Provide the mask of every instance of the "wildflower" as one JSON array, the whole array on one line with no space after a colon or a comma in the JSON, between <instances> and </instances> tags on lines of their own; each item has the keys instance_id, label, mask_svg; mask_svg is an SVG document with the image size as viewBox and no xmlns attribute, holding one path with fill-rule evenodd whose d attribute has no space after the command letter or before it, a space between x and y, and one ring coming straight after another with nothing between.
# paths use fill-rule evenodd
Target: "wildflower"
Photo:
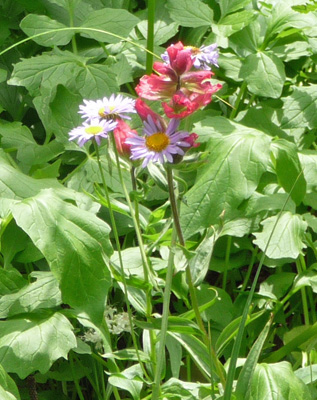
<instances>
[{"instance_id":1,"label":"wildflower","mask_svg":"<svg viewBox=\"0 0 317 400\"><path fill-rule=\"evenodd\" d=\"M198 109L208 104L212 100L211 95L221 88L220 84L216 85L212 85L210 80L213 74L206 66L207 61L212 59L212 49L202 46L202 50L196 51L197 55L193 55L194 48L190 46L186 48L180 41L177 44L169 46L163 56L165 63L159 62L154 63L153 68L159 75L154 74L142 76L135 90L141 98L152 100L164 100L163 107L166 113L169 118L182 118L192 113ZM204 70L192 71L194 63L201 65Z\"/></svg>"},{"instance_id":2,"label":"wildflower","mask_svg":"<svg viewBox=\"0 0 317 400\"><path fill-rule=\"evenodd\" d=\"M79 106L79 114L82 114L82 117L88 120L95 118L110 120L125 119L132 119L126 113L135 113L135 101L128 97L124 97L120 94L116 96L113 93L109 98L105 97L101 100L83 100L84 104Z\"/></svg>"},{"instance_id":3,"label":"wildflower","mask_svg":"<svg viewBox=\"0 0 317 400\"><path fill-rule=\"evenodd\" d=\"M196 143L196 139L197 140L199 136L195 133L191 133L188 137L183 140L188 143L189 143L190 147L191 147L195 148L200 146L200 143Z\"/></svg>"},{"instance_id":4,"label":"wildflower","mask_svg":"<svg viewBox=\"0 0 317 400\"><path fill-rule=\"evenodd\" d=\"M200 68L204 70L209 70L211 69L210 65L214 65L219 68L218 63L219 54L217 44L212 44L207 46L204 45L199 48L192 46L184 46L184 50L189 50L191 54L191 58L193 61L193 66L198 69ZM169 54L166 50L161 56L165 64L170 64L170 59Z\"/></svg>"},{"instance_id":5,"label":"wildflower","mask_svg":"<svg viewBox=\"0 0 317 400\"><path fill-rule=\"evenodd\" d=\"M135 107L138 114L143 121L146 121L149 115L151 116L154 122L158 121L165 127L166 125L164 120L160 115L155 112L143 101L139 98L137 98L135 103Z\"/></svg>"},{"instance_id":6,"label":"wildflower","mask_svg":"<svg viewBox=\"0 0 317 400\"><path fill-rule=\"evenodd\" d=\"M70 141L74 140L78 140L78 144L81 148L88 140L95 140L99 146L101 142L101 138L108 138L108 132L112 131L117 125L117 122L110 120L101 120L97 118L93 118L95 119L88 120L82 125L71 130L69 133L70 138L69 139Z\"/></svg>"},{"instance_id":7,"label":"wildflower","mask_svg":"<svg viewBox=\"0 0 317 400\"><path fill-rule=\"evenodd\" d=\"M122 120L118 120L117 126L114 130L114 135L116 146L117 149L119 154L124 157L130 157L131 153L130 149L131 145L127 143L126 144L126 139L130 137L134 137L138 133L134 130L131 130L130 126L124 121Z\"/></svg>"},{"instance_id":8,"label":"wildflower","mask_svg":"<svg viewBox=\"0 0 317 400\"><path fill-rule=\"evenodd\" d=\"M163 163L166 161L173 163L173 155L179 154L180 155L184 155L183 147L188 147L191 145L183 139L189 137L189 133L185 131L177 131L180 121L176 119L172 119L166 129L162 125L159 120L155 121L149 114L147 121L144 121L144 131L145 137L136 136L132 138L127 138L126 143L131 144L131 160L143 159L142 167L146 167L150 161Z\"/></svg>"}]
</instances>

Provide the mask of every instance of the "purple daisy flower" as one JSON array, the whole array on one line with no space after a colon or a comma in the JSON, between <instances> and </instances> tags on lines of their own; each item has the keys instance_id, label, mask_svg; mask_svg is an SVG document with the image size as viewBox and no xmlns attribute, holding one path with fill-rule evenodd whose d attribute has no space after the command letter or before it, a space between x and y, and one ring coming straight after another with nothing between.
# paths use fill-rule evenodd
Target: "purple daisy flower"
<instances>
[{"instance_id":1,"label":"purple daisy flower","mask_svg":"<svg viewBox=\"0 0 317 400\"><path fill-rule=\"evenodd\" d=\"M84 104L79 106L80 111L79 112L82 116L88 120L95 118L110 120L123 119L132 119L126 113L136 113L135 106L135 101L131 98L120 95L115 96L113 93L109 98L105 97L101 100L83 100Z\"/></svg>"},{"instance_id":2,"label":"purple daisy flower","mask_svg":"<svg viewBox=\"0 0 317 400\"><path fill-rule=\"evenodd\" d=\"M131 137L126 140L126 143L131 145L131 160L144 159L141 167L146 167L150 161L163 163L167 161L173 164L173 155L178 154L182 156L184 153L183 147L190 147L189 143L183 140L190 136L189 132L183 131L177 131L180 121L177 119L172 119L166 129L162 126L159 120L154 121L152 117L148 116L147 121L144 121L144 137L139 136Z\"/></svg>"},{"instance_id":3,"label":"purple daisy flower","mask_svg":"<svg viewBox=\"0 0 317 400\"><path fill-rule=\"evenodd\" d=\"M191 56L194 61L193 66L198 69L211 70L210 65L214 65L219 68L218 62L219 54L218 48L216 43L207 46L203 45L199 48L192 46L186 46L183 48L191 50ZM170 60L166 50L161 56L161 57L165 64L169 64Z\"/></svg>"},{"instance_id":4,"label":"purple daisy flower","mask_svg":"<svg viewBox=\"0 0 317 400\"><path fill-rule=\"evenodd\" d=\"M93 118L95 119L88 120L82 125L71 130L69 133L70 138L69 139L70 141L74 140L78 140L78 144L81 148L87 141L94 139L99 146L101 142L101 138L108 138L108 132L112 131L117 125L117 121L107 120L101 120L98 118Z\"/></svg>"}]
</instances>

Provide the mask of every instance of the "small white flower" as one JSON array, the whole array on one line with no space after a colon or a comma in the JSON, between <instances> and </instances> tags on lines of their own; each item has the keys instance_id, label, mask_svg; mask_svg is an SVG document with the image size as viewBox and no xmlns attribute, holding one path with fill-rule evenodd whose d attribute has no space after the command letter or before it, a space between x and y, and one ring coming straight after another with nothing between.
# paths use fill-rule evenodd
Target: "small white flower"
<instances>
[{"instance_id":1,"label":"small white flower","mask_svg":"<svg viewBox=\"0 0 317 400\"><path fill-rule=\"evenodd\" d=\"M95 118L85 122L80 126L73 129L69 132L70 141L74 140L78 140L78 144L81 148L88 140L95 140L99 146L101 142L101 138L108 138L108 132L112 131L116 126L117 122L110 120L102 120Z\"/></svg>"}]
</instances>

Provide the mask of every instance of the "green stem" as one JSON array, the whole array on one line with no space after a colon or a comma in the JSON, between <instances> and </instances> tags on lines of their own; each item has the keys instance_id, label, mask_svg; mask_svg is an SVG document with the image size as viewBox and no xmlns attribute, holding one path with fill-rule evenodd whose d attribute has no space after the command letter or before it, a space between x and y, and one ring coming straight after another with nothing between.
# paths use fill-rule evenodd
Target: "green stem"
<instances>
[{"instance_id":1,"label":"green stem","mask_svg":"<svg viewBox=\"0 0 317 400\"><path fill-rule=\"evenodd\" d=\"M152 396L152 400L158 400L160 393L160 388L161 374L163 366L165 355L166 335L167 337L168 319L170 306L170 302L172 283L173 274L174 266L174 255L176 243L177 234L175 229L173 229L171 241L171 247L169 253L167 269L166 277L165 282L165 287L163 301L163 311L161 327L159 347L154 385Z\"/></svg>"},{"instance_id":2,"label":"green stem","mask_svg":"<svg viewBox=\"0 0 317 400\"><path fill-rule=\"evenodd\" d=\"M242 284L241 292L244 292L246 289L249 279L251 275L255 260L258 253L258 249L257 247L253 249L251 258L246 275L244 279L243 286Z\"/></svg>"},{"instance_id":3,"label":"green stem","mask_svg":"<svg viewBox=\"0 0 317 400\"><path fill-rule=\"evenodd\" d=\"M316 318L315 305L311 287L307 287L308 297L310 305L311 313L311 317L313 325L316 321ZM306 265L305 259L303 255L300 255L299 257L302 270L305 271L307 270Z\"/></svg>"},{"instance_id":4,"label":"green stem","mask_svg":"<svg viewBox=\"0 0 317 400\"><path fill-rule=\"evenodd\" d=\"M127 284L124 269L123 261L121 251L121 247L118 233L115 220L107 185L106 184L105 178L101 164L99 150L98 145L94 139L94 144L96 155L97 161L105 193L106 199L108 206L111 223L114 236L116 244L118 255L122 278L123 288L124 286L124 292L128 315L130 328L134 347L135 347L137 357L141 367L146 377L147 374L139 355L137 342L135 334L133 328L133 321L130 303L128 296Z\"/></svg>"},{"instance_id":5,"label":"green stem","mask_svg":"<svg viewBox=\"0 0 317 400\"><path fill-rule=\"evenodd\" d=\"M227 277L229 264L231 247L232 243L232 237L228 235L227 244L225 258L224 272L223 277L223 282L222 286L223 290L226 290Z\"/></svg>"},{"instance_id":6,"label":"green stem","mask_svg":"<svg viewBox=\"0 0 317 400\"><path fill-rule=\"evenodd\" d=\"M144 277L144 281L152 286L156 286L155 275L148 260L145 249L141 232L131 200L122 175L120 160L115 141L114 134L112 131L109 135L113 146L116 162L120 183L124 193L128 205L135 229L138 243L142 260L143 269ZM153 366L156 364L155 333L154 330L150 330L151 354ZM151 317L152 313L152 306L151 287L146 292L146 312L147 318Z\"/></svg>"},{"instance_id":7,"label":"green stem","mask_svg":"<svg viewBox=\"0 0 317 400\"><path fill-rule=\"evenodd\" d=\"M171 166L167 164L167 178L169 191L169 195L173 218L174 226L177 233L178 239L181 246L185 247L185 241L182 232L179 219L178 208L175 195L174 189L173 172ZM189 289L190 296L192 305L197 323L203 334L204 342L208 350L210 342L209 338L202 319L200 313L197 299L193 283L190 268L188 263L186 269L186 278ZM211 356L215 367L223 387L225 387L225 383L226 383L222 367L213 348L211 346Z\"/></svg>"},{"instance_id":8,"label":"green stem","mask_svg":"<svg viewBox=\"0 0 317 400\"><path fill-rule=\"evenodd\" d=\"M73 0L69 0L69 13L70 27L73 27L74 25L74 7ZM72 49L74 54L78 54L78 51L76 39L75 33L72 38Z\"/></svg>"},{"instance_id":9,"label":"green stem","mask_svg":"<svg viewBox=\"0 0 317 400\"><path fill-rule=\"evenodd\" d=\"M147 53L146 60L146 73L149 74L152 72L153 59L154 41L154 34L155 12L155 5L156 1L154 0L148 0L148 14L147 35L147 49L150 51Z\"/></svg>"},{"instance_id":10,"label":"green stem","mask_svg":"<svg viewBox=\"0 0 317 400\"><path fill-rule=\"evenodd\" d=\"M234 119L238 112L239 107L241 100L244 95L245 92L247 88L247 83L244 81L240 88L239 93L237 97L236 101L232 110L229 118L230 120Z\"/></svg>"},{"instance_id":11,"label":"green stem","mask_svg":"<svg viewBox=\"0 0 317 400\"><path fill-rule=\"evenodd\" d=\"M308 306L307 297L305 287L303 287L299 290L301 291L302 302L304 317L305 325L310 325L309 313ZM300 260L298 258L296 261L296 266L298 273L299 274L303 272Z\"/></svg>"},{"instance_id":12,"label":"green stem","mask_svg":"<svg viewBox=\"0 0 317 400\"><path fill-rule=\"evenodd\" d=\"M135 168L136 167L132 166L130 172L131 176L132 186L134 192L137 192L137 186L135 174ZM136 220L138 224L138 226L140 226L139 213L139 204L137 199L135 199L134 202L134 207Z\"/></svg>"},{"instance_id":13,"label":"green stem","mask_svg":"<svg viewBox=\"0 0 317 400\"><path fill-rule=\"evenodd\" d=\"M78 396L80 400L85 400L85 399L81 390L78 380L75 376L74 369L74 365L73 356L71 352L69 355L70 366L73 377L73 379L76 389Z\"/></svg>"},{"instance_id":14,"label":"green stem","mask_svg":"<svg viewBox=\"0 0 317 400\"><path fill-rule=\"evenodd\" d=\"M137 221L134 209L127 189L124 181L121 169L119 156L116 147L113 132L110 132L111 143L112 141L115 155L118 172L120 183L124 192L125 197L128 205L135 229L136 229L136 233L141 255L143 266L144 277L145 281L155 285L154 272L151 267L148 261L145 249L141 232L139 227Z\"/></svg>"}]
</instances>

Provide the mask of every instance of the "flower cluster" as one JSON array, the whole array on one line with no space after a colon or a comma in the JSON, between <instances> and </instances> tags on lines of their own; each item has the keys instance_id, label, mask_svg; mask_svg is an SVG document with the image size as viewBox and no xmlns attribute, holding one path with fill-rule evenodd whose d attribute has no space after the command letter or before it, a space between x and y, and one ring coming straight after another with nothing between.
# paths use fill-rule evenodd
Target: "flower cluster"
<instances>
[{"instance_id":1,"label":"flower cluster","mask_svg":"<svg viewBox=\"0 0 317 400\"><path fill-rule=\"evenodd\" d=\"M142 98L150 100L163 100L162 105L167 117L172 118L183 118L191 114L200 108L211 102L213 94L221 88L221 84L212 85L210 80L213 75L208 64L217 65L218 53L216 49L216 45L203 46L199 49L192 46L184 46L180 41L177 44L169 46L165 53L161 56L164 62L154 62L153 69L158 73L143 76L136 88L137 94Z\"/></svg>"},{"instance_id":2,"label":"flower cluster","mask_svg":"<svg viewBox=\"0 0 317 400\"><path fill-rule=\"evenodd\" d=\"M123 156L128 157L132 160L143 160L142 167L146 167L149 162L173 163L178 156L182 157L189 148L199 146L196 142L198 135L178 129L182 119L210 103L212 99L212 95L221 88L220 84L214 85L210 82L212 77L211 66L217 64L219 53L215 44L198 48L191 46L185 46L180 42L168 47L165 53L161 57L163 62L155 62L153 66L155 73L143 76L135 88L139 98L135 100L119 95L94 101L85 99L79 109L79 113L85 120L82 125L71 130L69 140L77 139L80 147L90 140L94 140L99 146L102 138L108 138L109 131L113 131L118 152ZM131 128L125 120L131 119L129 113L137 113L143 122L143 135L139 136L137 132ZM150 108L142 99L160 101L167 120Z\"/></svg>"},{"instance_id":3,"label":"flower cluster","mask_svg":"<svg viewBox=\"0 0 317 400\"><path fill-rule=\"evenodd\" d=\"M130 119L128 113L135 113L135 102L133 99L119 95L111 95L110 98L104 97L103 99L94 101L90 100L84 100L84 104L79 106L79 113L85 120L82 125L73 129L69 132L70 140L78 140L79 146L83 146L88 140L95 140L99 146L101 142L101 138L108 138L108 133L116 129L119 125L121 129L129 127L122 119Z\"/></svg>"}]
</instances>

